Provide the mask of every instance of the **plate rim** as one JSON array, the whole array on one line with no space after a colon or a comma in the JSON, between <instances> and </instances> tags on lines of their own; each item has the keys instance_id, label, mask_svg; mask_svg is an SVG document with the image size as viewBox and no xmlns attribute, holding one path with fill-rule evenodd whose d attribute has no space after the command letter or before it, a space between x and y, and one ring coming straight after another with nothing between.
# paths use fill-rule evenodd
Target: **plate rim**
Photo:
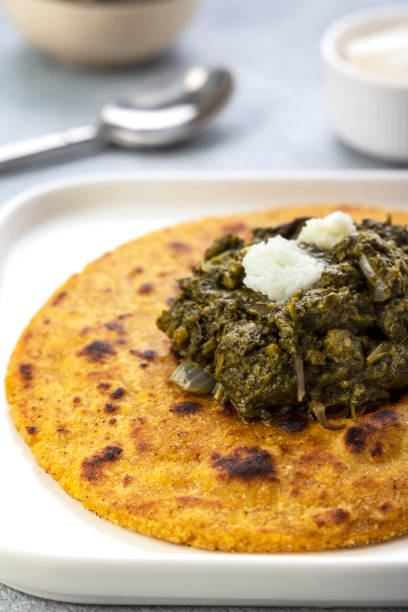
<instances>
[{"instance_id":1,"label":"plate rim","mask_svg":"<svg viewBox=\"0 0 408 612\"><path fill-rule=\"evenodd\" d=\"M280 170L244 171L186 171L164 172L160 171L150 172L116 171L109 173L93 172L65 177L42 182L19 192L0 205L0 224L2 224L10 212L27 201L55 192L72 188L90 186L101 184L119 184L125 182L149 182L154 181L161 182L166 181L174 183L181 182L193 183L199 181L204 181L210 183L228 182L287 181L304 181L308 183L319 181L361 182L408 181L408 169L351 169L338 169L330 170L325 169L321 170Z\"/></svg>"}]
</instances>

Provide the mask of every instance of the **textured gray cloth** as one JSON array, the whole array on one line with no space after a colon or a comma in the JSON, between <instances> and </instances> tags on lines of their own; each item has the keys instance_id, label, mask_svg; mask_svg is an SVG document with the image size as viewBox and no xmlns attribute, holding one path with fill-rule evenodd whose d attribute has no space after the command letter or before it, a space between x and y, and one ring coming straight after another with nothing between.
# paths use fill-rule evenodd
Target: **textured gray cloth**
<instances>
[{"instance_id":1,"label":"textured gray cloth","mask_svg":"<svg viewBox=\"0 0 408 612\"><path fill-rule=\"evenodd\" d=\"M84 605L61 603L54 602L32 597L26 594L22 594L7 587L0 587L0 612L108 612L112 606L104 606ZM316 608L297 608L283 607L279 608L259 607L247 607L249 606L235 607L228 606L222 607L211 607L197 606L193 607L179 606L175 607L159 606L114 606L114 612L129 612L137 610L137 612L176 612L174 611L187 612L191 611L198 612L265 612L269 610L278 610L281 612L292 612L294 609L300 612L310 612ZM364 612L379 612L386 610L393 612L403 611L407 608L371 608L363 608ZM350 612L350 610L357 610L357 608L318 608L322 612Z\"/></svg>"},{"instance_id":2,"label":"textured gray cloth","mask_svg":"<svg viewBox=\"0 0 408 612\"><path fill-rule=\"evenodd\" d=\"M32 597L18 592L6 587L0 588L0 612L108 612L112 606L80 605L54 602ZM292 612L294 609L300 612L310 612L316 608L298 608L282 607L278 608L260 607L250 607L246 606L238 607L227 606L223 607L211 607L197 606L193 607L179 606L175 607L159 606L114 606L114 612L129 612L137 610L137 612L175 612L176 610L182 612L188 612L192 610L195 612L265 612L269 610L278 610L281 612ZM406 610L406 608L372 608L363 608L364 612L380 612L384 610L395 612ZM357 608L318 608L322 612L350 612L350 610L357 610Z\"/></svg>"},{"instance_id":3,"label":"textured gray cloth","mask_svg":"<svg viewBox=\"0 0 408 612\"><path fill-rule=\"evenodd\" d=\"M112 150L55 165L32 168L22 172L0 176L0 202L22 190L50 179L94 172L108 172L118 170L148 171L253 170L368 168L383 168L386 163L366 157L343 146L333 136L327 115L318 45L323 31L331 21L348 12L376 4L383 4L385 0L206 0L193 22L170 54L142 68L107 72L79 71L73 68L61 66L31 50L8 23L0 8L0 101L1 115L0 144L92 122L103 102L142 88L171 70L197 63L228 66L234 71L237 83L236 94L218 129L188 147L168 152L144 154ZM103 611L105 607L47 602L0 585L0 612ZM135 607L117 606L117 611L131 610ZM224 607L217 610L233 610L237 608ZM140 610L151 610L145 606L139 606ZM159 606L155 610L169 609ZM245 606L242 611L253 610Z\"/></svg>"}]
</instances>

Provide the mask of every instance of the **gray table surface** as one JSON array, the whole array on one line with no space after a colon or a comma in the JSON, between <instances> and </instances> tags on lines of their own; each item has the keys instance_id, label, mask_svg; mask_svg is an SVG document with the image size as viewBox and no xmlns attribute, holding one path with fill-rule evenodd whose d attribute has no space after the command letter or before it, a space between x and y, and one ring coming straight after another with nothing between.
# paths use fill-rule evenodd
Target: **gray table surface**
<instances>
[{"instance_id":1,"label":"gray table surface","mask_svg":"<svg viewBox=\"0 0 408 612\"><path fill-rule=\"evenodd\" d=\"M0 144L92 122L102 102L145 87L173 70L197 63L229 66L235 73L237 85L235 96L217 129L188 147L166 152L145 154L108 150L91 157L68 161L52 166L32 167L23 172L0 176L0 203L27 188L55 178L82 175L86 173L122 171L157 172L226 170L237 171L256 170L385 168L385 162L369 158L349 149L336 140L331 130L327 114L318 45L323 31L333 20L346 13L369 6L383 4L385 0L205 0L191 25L171 52L158 60L142 67L115 71L81 71L57 64L28 47L7 20L0 7ZM107 610L99 606L64 604L37 599L0 585L0 612L36 611L41 612ZM117 612L136 608L119 606ZM151 609L141 605L140 610Z\"/></svg>"}]
</instances>

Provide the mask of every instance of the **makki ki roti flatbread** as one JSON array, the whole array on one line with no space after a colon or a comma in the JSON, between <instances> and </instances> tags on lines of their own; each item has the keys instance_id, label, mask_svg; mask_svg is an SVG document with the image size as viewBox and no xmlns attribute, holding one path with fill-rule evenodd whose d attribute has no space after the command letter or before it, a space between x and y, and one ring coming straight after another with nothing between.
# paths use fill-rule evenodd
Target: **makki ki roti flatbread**
<instances>
[{"instance_id":1,"label":"makki ki roti flatbread","mask_svg":"<svg viewBox=\"0 0 408 612\"><path fill-rule=\"evenodd\" d=\"M209 398L186 393L168 380L177 362L167 337L156 328L156 318L177 292L176 279L185 276L213 239L228 231L248 236L252 227L275 225L299 215L325 216L334 208L318 204L312 207L274 210L188 223L149 234L106 254L69 279L31 320L12 354L5 383L13 421L39 463L69 493L89 509L119 525L170 541L211 549L258 552L316 550L371 543L388 539L408 531L408 486L407 455L408 431L408 398L354 420L344 419L345 429L331 432L290 412L271 428L261 423L243 424L232 410ZM358 221L365 216L384 220L384 210L353 205L336 206ZM408 212L393 212L394 223L408 223Z\"/></svg>"}]
</instances>

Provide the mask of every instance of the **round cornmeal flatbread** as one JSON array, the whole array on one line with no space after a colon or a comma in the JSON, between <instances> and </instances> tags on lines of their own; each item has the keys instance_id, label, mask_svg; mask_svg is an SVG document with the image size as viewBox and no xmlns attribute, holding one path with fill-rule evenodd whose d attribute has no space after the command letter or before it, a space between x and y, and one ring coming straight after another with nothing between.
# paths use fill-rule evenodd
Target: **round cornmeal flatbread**
<instances>
[{"instance_id":1,"label":"round cornmeal flatbread","mask_svg":"<svg viewBox=\"0 0 408 612\"><path fill-rule=\"evenodd\" d=\"M289 414L273 427L242 423L233 411L208 398L185 393L168 380L177 362L166 336L157 329L155 319L177 292L176 279L187 275L213 239L228 231L248 237L251 227L274 225L301 215L323 216L333 211L333 207L318 205L306 208L289 208L193 222L155 232L122 246L89 264L84 271L71 277L33 318L15 347L5 383L13 421L40 465L69 493L89 509L123 527L170 541L211 549L258 552L316 550L372 543L390 538L408 531L408 399L389 405L356 420L345 420L346 427L339 431L327 431L318 424ZM348 205L335 207L351 214L356 221L366 217L385 219L385 210ZM408 223L408 212L393 212L393 222Z\"/></svg>"}]
</instances>

